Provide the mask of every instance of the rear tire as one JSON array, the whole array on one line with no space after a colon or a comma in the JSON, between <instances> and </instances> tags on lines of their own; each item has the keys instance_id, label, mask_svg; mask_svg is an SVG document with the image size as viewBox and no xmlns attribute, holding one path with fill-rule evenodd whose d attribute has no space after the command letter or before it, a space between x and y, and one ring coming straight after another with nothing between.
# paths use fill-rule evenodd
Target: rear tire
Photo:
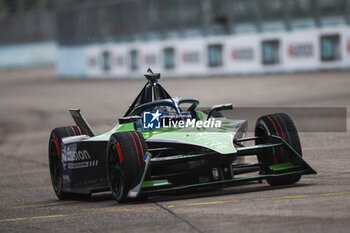
<instances>
[{"instance_id":1,"label":"rear tire","mask_svg":"<svg viewBox=\"0 0 350 233\"><path fill-rule=\"evenodd\" d=\"M134 131L130 131L126 132L119 132L111 135L109 142L107 146L106 154L107 164L107 176L110 187L112 192L112 196L118 203L122 203L127 201L127 195L131 188L132 188L138 184L142 177L145 164L143 158L147 150L147 146L143 137L141 133Z\"/></svg>"},{"instance_id":2,"label":"rear tire","mask_svg":"<svg viewBox=\"0 0 350 233\"><path fill-rule=\"evenodd\" d=\"M53 129L50 136L48 148L48 154L50 174L52 183L55 193L59 199L63 200L70 199L77 199L89 197L92 194L76 194L64 192L62 189L63 186L62 173L61 146L63 137L75 136L82 135L81 129L77 126L70 126L66 127L62 127Z\"/></svg>"},{"instance_id":3,"label":"rear tire","mask_svg":"<svg viewBox=\"0 0 350 233\"><path fill-rule=\"evenodd\" d=\"M274 114L266 115L259 118L256 123L255 132L255 136L273 135L278 136L282 138L297 152L302 156L301 146L297 130L291 118L287 114L283 113L276 113ZM281 147L275 148L267 149L262 152L257 154L258 160L260 162L266 163L268 166L276 164L291 162L290 157L290 152ZM299 181L302 175L299 174L290 175L268 178L267 181L271 186L282 185L286 185L293 184ZM259 144L263 144L267 142L263 139L259 139L254 143Z\"/></svg>"}]
</instances>

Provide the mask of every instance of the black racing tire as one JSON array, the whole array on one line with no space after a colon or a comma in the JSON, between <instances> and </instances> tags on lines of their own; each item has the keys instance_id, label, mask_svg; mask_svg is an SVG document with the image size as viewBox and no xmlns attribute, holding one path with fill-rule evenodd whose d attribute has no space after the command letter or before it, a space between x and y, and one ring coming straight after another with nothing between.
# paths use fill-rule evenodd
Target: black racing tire
<instances>
[{"instance_id":1,"label":"black racing tire","mask_svg":"<svg viewBox=\"0 0 350 233\"><path fill-rule=\"evenodd\" d=\"M128 131L126 132L122 132L114 133L110 138L106 149L107 171L107 177L112 194L112 197L119 203L123 203L128 201L127 196L128 192L139 182L142 177L145 164L143 160L144 156L147 151L147 146L141 133L134 131Z\"/></svg>"},{"instance_id":2,"label":"black racing tire","mask_svg":"<svg viewBox=\"0 0 350 233\"><path fill-rule=\"evenodd\" d=\"M300 142L297 130L291 118L287 114L283 113L277 113L273 114L262 116L257 120L255 130L255 136L273 135L278 136L282 138L297 152L302 156L302 151ZM290 162L290 151L288 151L282 147L266 149L264 151L257 154L258 160L260 162L266 163L268 165L278 164L283 163ZM291 175L281 176L268 178L267 181L271 186L284 185L294 184L300 180L301 176L300 174L295 174ZM255 142L257 145L266 143L265 139L257 139Z\"/></svg>"},{"instance_id":3,"label":"black racing tire","mask_svg":"<svg viewBox=\"0 0 350 233\"><path fill-rule=\"evenodd\" d=\"M62 142L63 137L83 135L81 129L77 126L68 126L66 127L61 127L53 129L50 136L48 148L48 154L50 174L52 183L55 193L59 199L64 200L71 199L75 199L86 198L92 194L76 194L65 192L62 189L63 185L62 174L61 148Z\"/></svg>"}]
</instances>

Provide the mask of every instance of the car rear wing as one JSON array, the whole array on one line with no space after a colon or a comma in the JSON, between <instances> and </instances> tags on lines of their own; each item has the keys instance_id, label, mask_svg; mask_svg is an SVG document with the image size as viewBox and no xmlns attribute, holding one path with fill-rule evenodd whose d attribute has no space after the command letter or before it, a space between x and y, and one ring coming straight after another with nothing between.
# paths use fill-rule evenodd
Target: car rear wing
<instances>
[{"instance_id":1,"label":"car rear wing","mask_svg":"<svg viewBox=\"0 0 350 233\"><path fill-rule=\"evenodd\" d=\"M90 126L83 116L80 111L80 109L70 109L69 111L73 119L77 125L83 131L89 136L91 137L95 136L95 135Z\"/></svg>"}]
</instances>

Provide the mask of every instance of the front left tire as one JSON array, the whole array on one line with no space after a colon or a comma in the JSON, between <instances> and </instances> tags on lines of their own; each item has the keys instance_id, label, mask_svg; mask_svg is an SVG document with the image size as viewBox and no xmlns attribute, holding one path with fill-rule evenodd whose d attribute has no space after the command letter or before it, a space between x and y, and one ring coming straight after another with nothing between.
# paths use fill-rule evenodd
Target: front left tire
<instances>
[{"instance_id":1,"label":"front left tire","mask_svg":"<svg viewBox=\"0 0 350 233\"><path fill-rule=\"evenodd\" d=\"M110 188L112 192L112 197L119 203L123 203L127 201L127 196L129 191L138 184L142 177L145 165L143 158L147 150L147 146L141 133L134 131L130 131L126 132L121 132L115 133L111 136L107 146L106 154L107 164L107 176Z\"/></svg>"}]
</instances>

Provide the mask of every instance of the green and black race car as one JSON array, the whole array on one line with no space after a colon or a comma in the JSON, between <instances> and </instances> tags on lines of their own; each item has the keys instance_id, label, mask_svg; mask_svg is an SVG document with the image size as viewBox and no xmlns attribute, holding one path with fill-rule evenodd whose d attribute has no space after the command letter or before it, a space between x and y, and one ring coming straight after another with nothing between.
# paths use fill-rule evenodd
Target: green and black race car
<instances>
[{"instance_id":1,"label":"green and black race car","mask_svg":"<svg viewBox=\"0 0 350 233\"><path fill-rule=\"evenodd\" d=\"M52 130L49 141L49 163L52 182L55 193L61 199L84 196L88 196L95 192L112 191L112 197L120 203L132 199L137 199L151 194L171 192L179 190L229 186L236 183L256 180L260 181L264 179L271 185L286 185L298 182L303 174L317 174L303 159L301 147L296 127L290 117L283 113L278 113L262 116L256 121L255 137L245 137L247 129L247 120L232 120L222 117L219 111L232 109L232 104L216 105L206 111L197 110L199 103L198 99L188 98L172 98L158 81L161 75L148 70L146 76L147 82L116 126L106 133L95 135L91 128L78 110L69 110L77 125L57 128ZM239 163L244 156L257 156L257 163ZM251 145L245 145L249 140Z\"/></svg>"}]
</instances>

